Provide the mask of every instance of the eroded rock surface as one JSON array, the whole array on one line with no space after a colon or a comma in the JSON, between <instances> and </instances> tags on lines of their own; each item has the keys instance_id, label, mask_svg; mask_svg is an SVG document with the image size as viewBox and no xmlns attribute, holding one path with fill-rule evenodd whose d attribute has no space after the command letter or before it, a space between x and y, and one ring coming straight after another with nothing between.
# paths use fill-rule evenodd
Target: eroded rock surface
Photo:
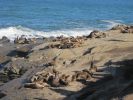
<instances>
[{"instance_id":1,"label":"eroded rock surface","mask_svg":"<svg viewBox=\"0 0 133 100\"><path fill-rule=\"evenodd\" d=\"M132 77L133 69L132 70L133 62L133 34L122 34L125 33L132 33L132 26L120 25L115 27L110 30L102 32L98 31L93 31L90 35L86 36L78 37L62 37L64 36L47 38L36 40L35 39L36 43L30 42L29 43L29 39L19 38L15 40L15 44L8 42L0 42L2 44L0 47L0 100L35 100L37 99L42 100L46 99L47 100L104 100L102 99L109 100L116 100L121 99L128 100L127 98L132 96L133 92L132 84L133 76ZM3 39L6 40L5 36Z\"/></svg>"}]
</instances>

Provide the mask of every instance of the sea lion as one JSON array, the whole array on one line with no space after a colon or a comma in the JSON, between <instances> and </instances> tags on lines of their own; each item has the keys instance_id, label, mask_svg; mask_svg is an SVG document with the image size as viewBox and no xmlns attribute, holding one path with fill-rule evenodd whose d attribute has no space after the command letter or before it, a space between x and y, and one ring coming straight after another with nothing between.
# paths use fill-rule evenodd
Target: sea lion
<instances>
[{"instance_id":1,"label":"sea lion","mask_svg":"<svg viewBox=\"0 0 133 100\"><path fill-rule=\"evenodd\" d=\"M24 84L25 89L26 88L38 89L42 89L46 86L45 85L44 83L33 82L35 83L28 83Z\"/></svg>"},{"instance_id":2,"label":"sea lion","mask_svg":"<svg viewBox=\"0 0 133 100\"><path fill-rule=\"evenodd\" d=\"M59 72L54 69L53 68L53 72L55 75L54 76L50 76L48 80L48 82L51 86L56 87L60 86L59 79L60 81L59 76Z\"/></svg>"},{"instance_id":3,"label":"sea lion","mask_svg":"<svg viewBox=\"0 0 133 100\"><path fill-rule=\"evenodd\" d=\"M69 80L67 79L71 76L69 75L67 75L63 74L60 78L59 82L60 82L61 85L68 85L69 84Z\"/></svg>"}]
</instances>

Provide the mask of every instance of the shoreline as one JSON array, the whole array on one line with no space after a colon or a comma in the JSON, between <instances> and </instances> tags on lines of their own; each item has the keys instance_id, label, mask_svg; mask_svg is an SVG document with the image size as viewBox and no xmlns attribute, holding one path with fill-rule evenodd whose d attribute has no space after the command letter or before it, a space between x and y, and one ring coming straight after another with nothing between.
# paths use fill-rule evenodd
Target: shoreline
<instances>
[{"instance_id":1,"label":"shoreline","mask_svg":"<svg viewBox=\"0 0 133 100\"><path fill-rule=\"evenodd\" d=\"M123 98L125 100L131 100L126 98L133 95L132 91L129 96L130 89L129 91L128 87L132 90L132 85L133 75L132 77L133 69L131 66L133 66L133 26L122 25L118 25L106 31L99 31L93 30L90 34L86 36L70 37L58 36L60 37L40 38L34 38L16 37L13 43L9 41L11 40L4 36L0 41L0 100L25 100L23 99L31 100L41 99L52 100L94 100L94 99L98 100L103 99L110 100L119 98Z\"/></svg>"},{"instance_id":2,"label":"shoreline","mask_svg":"<svg viewBox=\"0 0 133 100\"><path fill-rule=\"evenodd\" d=\"M106 30L95 29L91 29L87 30L89 29L83 29L85 30L81 29L68 30L64 31L66 30L62 30L58 31L60 30L50 32L46 33L48 32L38 31L34 31L34 33L32 29L25 28L21 30L18 30L12 27L10 27L9 30L10 30L9 32L7 32L6 31L7 28L5 28L5 30L3 29L2 29L3 31L0 33L6 34L4 35L1 34L0 39L2 39L2 37L6 37L11 41L13 41L17 38L25 38L30 39L34 38L37 39L48 38L52 38L65 37L69 38L70 37L76 38L77 37L83 37L88 36L92 33L90 32L97 31L102 32L106 31L105 32L110 30L114 27L121 26L133 26L131 25L120 24L116 25L111 28L106 29ZM23 33L22 30L25 30ZM11 36L9 35L11 34ZM11 31L11 32L10 34L10 32Z\"/></svg>"}]
</instances>

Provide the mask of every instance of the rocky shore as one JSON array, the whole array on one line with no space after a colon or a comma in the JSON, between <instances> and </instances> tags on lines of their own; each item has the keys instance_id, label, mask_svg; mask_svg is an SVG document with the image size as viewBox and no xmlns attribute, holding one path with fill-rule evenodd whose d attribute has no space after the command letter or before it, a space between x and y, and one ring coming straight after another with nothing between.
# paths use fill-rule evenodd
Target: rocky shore
<instances>
[{"instance_id":1,"label":"rocky shore","mask_svg":"<svg viewBox=\"0 0 133 100\"><path fill-rule=\"evenodd\" d=\"M95 30L87 36L77 37L67 37L59 36L61 37L39 38L25 38L24 36L18 37L12 43L8 38L4 36L0 41L0 99L3 100L132 100L133 94L133 26L122 25L118 25L109 30L103 32Z\"/></svg>"}]
</instances>

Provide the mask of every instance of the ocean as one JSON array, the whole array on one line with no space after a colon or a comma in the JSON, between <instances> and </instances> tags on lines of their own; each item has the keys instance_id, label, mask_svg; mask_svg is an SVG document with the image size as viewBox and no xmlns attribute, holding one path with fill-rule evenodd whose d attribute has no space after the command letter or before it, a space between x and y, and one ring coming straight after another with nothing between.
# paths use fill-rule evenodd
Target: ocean
<instances>
[{"instance_id":1,"label":"ocean","mask_svg":"<svg viewBox=\"0 0 133 100\"><path fill-rule=\"evenodd\" d=\"M0 39L2 36L6 36L11 39L14 39L16 36L25 35L29 37L38 37L43 36L47 37L54 36L58 36L62 35L67 36L77 36L88 35L93 30L105 30L109 29L114 26L120 24L133 24L133 0L0 0Z\"/></svg>"}]
</instances>

